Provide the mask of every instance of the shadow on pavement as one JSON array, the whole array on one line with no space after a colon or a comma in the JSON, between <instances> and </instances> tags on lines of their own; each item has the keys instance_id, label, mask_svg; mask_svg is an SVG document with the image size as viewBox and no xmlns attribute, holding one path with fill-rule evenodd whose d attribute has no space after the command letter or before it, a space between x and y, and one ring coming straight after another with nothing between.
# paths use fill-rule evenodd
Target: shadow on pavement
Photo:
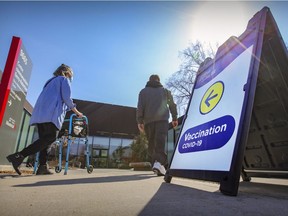
<instances>
[{"instance_id":1,"label":"shadow on pavement","mask_svg":"<svg viewBox=\"0 0 288 216\"><path fill-rule=\"evenodd\" d=\"M278 198L287 199L288 202L288 186L286 185L279 185L268 183L247 182L240 182L239 187L238 193L240 194L245 193L255 194L260 195L273 197Z\"/></svg>"},{"instance_id":2,"label":"shadow on pavement","mask_svg":"<svg viewBox=\"0 0 288 216\"><path fill-rule=\"evenodd\" d=\"M19 175L16 173L12 173L14 174L0 174L0 179L15 178L16 178L31 177L35 175L29 174Z\"/></svg>"},{"instance_id":3,"label":"shadow on pavement","mask_svg":"<svg viewBox=\"0 0 288 216\"><path fill-rule=\"evenodd\" d=\"M219 190L212 192L203 191L196 188L189 187L166 183L162 183L159 189L150 201L140 213L139 216L158 215L172 216L195 215L211 215L215 216L238 215L267 215L288 216L288 207L287 186L279 185L271 185L246 182L240 185L238 196L227 196L222 194ZM279 192L280 190L282 195L274 194L275 191ZM259 189L263 193L258 193Z\"/></svg>"},{"instance_id":4,"label":"shadow on pavement","mask_svg":"<svg viewBox=\"0 0 288 216\"><path fill-rule=\"evenodd\" d=\"M80 178L71 179L57 180L41 181L30 184L25 184L15 185L12 187L34 187L45 186L62 185L66 185L85 184L104 183L118 182L133 181L142 180L150 178L157 178L157 176L149 174L140 174L138 175L132 175L114 176L100 177Z\"/></svg>"}]
</instances>

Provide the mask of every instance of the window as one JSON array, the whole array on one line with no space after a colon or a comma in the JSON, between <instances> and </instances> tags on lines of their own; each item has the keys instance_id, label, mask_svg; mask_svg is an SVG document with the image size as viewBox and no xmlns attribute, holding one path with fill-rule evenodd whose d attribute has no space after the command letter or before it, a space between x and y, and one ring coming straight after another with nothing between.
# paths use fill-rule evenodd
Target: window
<instances>
[{"instance_id":1,"label":"window","mask_svg":"<svg viewBox=\"0 0 288 216\"><path fill-rule=\"evenodd\" d=\"M93 136L89 136L87 137L88 141L88 144L93 144Z\"/></svg>"},{"instance_id":2,"label":"window","mask_svg":"<svg viewBox=\"0 0 288 216\"><path fill-rule=\"evenodd\" d=\"M123 147L128 146L130 146L132 144L133 140L134 139L122 139L122 145Z\"/></svg>"},{"instance_id":3,"label":"window","mask_svg":"<svg viewBox=\"0 0 288 216\"><path fill-rule=\"evenodd\" d=\"M107 137L101 137L95 136L93 140L93 147L96 147L101 148L99 147L105 148L109 148L109 138Z\"/></svg>"}]
</instances>

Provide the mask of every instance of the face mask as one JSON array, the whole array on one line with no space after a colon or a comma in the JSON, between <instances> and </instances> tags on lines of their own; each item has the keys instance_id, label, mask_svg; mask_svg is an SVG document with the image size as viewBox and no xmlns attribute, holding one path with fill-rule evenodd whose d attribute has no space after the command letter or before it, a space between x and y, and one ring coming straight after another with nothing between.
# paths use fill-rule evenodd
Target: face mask
<instances>
[{"instance_id":1,"label":"face mask","mask_svg":"<svg viewBox=\"0 0 288 216\"><path fill-rule=\"evenodd\" d=\"M67 73L66 75L65 73L65 78L66 76L67 80L68 78L71 84L73 80L73 75L71 73Z\"/></svg>"}]
</instances>

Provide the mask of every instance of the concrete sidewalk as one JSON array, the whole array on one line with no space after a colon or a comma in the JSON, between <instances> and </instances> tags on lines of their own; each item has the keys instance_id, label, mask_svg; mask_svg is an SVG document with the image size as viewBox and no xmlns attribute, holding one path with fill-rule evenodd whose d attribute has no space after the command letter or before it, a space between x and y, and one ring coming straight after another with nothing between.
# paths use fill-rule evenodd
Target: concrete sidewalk
<instances>
[{"instance_id":1,"label":"concrete sidewalk","mask_svg":"<svg viewBox=\"0 0 288 216\"><path fill-rule=\"evenodd\" d=\"M252 182L240 182L239 191L238 196L234 197L226 196L219 192L219 184L208 182L173 177L171 183L165 183L162 177L158 177L149 171L140 171L109 169L96 169L89 175L86 170L80 169L75 170L69 169L67 175L62 174L65 172L47 176L38 176L29 174L25 174L21 176L14 174L0 174L0 215L3 216L40 216L51 215L55 216L78 215L108 216L112 215L119 216L133 216L138 215L142 216L169 215L173 216L192 215L224 215L243 216L267 215L288 216L288 179L278 179L252 178Z\"/></svg>"}]
</instances>

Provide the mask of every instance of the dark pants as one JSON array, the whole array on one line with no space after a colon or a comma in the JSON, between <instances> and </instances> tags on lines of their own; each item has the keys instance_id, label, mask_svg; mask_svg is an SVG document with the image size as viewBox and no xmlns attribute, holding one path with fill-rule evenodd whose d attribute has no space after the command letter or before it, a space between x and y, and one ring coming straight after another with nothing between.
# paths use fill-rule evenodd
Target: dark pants
<instances>
[{"instance_id":1,"label":"dark pants","mask_svg":"<svg viewBox=\"0 0 288 216\"><path fill-rule=\"evenodd\" d=\"M152 122L145 125L144 129L148 140L148 154L151 159L152 166L155 161L155 160L159 162L163 165L167 165L167 155L165 152L165 145L167 137L169 124L168 126L168 121L155 121L157 122Z\"/></svg>"},{"instance_id":2,"label":"dark pants","mask_svg":"<svg viewBox=\"0 0 288 216\"><path fill-rule=\"evenodd\" d=\"M37 124L39 139L34 142L22 150L22 151L19 153L25 157L35 154L40 151L39 162L40 165L46 165L48 153L47 151L51 144L56 141L57 136L58 134L58 130L56 126L52 123L39 123L41 124Z\"/></svg>"}]
</instances>

